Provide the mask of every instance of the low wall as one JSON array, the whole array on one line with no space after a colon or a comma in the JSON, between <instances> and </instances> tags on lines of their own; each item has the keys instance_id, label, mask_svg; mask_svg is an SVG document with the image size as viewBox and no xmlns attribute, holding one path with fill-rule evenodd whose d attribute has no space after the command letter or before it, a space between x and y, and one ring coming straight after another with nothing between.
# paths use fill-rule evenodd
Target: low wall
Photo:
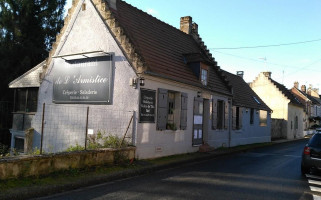
<instances>
[{"instance_id":1,"label":"low wall","mask_svg":"<svg viewBox=\"0 0 321 200\"><path fill-rule=\"evenodd\" d=\"M26 156L12 157L5 159L0 159L0 180L23 177L45 175L55 172L64 170L73 169L78 169L87 167L103 165L112 164L119 159L120 154L124 159L130 160L135 158L135 147L127 147L119 150L113 149L108 149L94 150L74 152L52 154L46 155Z\"/></svg>"},{"instance_id":2,"label":"low wall","mask_svg":"<svg viewBox=\"0 0 321 200\"><path fill-rule=\"evenodd\" d=\"M284 138L287 138L287 121L283 119L273 119L275 118L271 119L272 124L271 125L271 138L272 140Z\"/></svg>"}]
</instances>

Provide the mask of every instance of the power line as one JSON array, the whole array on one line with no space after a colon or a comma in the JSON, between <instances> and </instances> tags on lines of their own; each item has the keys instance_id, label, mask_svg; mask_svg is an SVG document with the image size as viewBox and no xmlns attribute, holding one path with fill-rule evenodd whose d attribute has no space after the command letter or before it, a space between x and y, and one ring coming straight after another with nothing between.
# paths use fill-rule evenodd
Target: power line
<instances>
[{"instance_id":1,"label":"power line","mask_svg":"<svg viewBox=\"0 0 321 200\"><path fill-rule=\"evenodd\" d=\"M218 50L216 49L223 50L229 50L242 49L246 49L261 48L276 47L281 46L285 46L301 44L308 43L317 42L321 41L321 39L317 39L313 40L303 41L300 42L286 43L277 44L267 45L250 46L238 47L219 48L210 48L208 49Z\"/></svg>"}]
</instances>

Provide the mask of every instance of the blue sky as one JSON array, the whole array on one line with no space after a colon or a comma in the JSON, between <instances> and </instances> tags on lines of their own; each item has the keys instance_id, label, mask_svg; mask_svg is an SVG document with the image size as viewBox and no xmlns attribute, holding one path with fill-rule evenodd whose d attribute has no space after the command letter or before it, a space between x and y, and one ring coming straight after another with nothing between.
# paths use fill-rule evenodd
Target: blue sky
<instances>
[{"instance_id":1,"label":"blue sky","mask_svg":"<svg viewBox=\"0 0 321 200\"><path fill-rule=\"evenodd\" d=\"M154 0L124 0L128 3L179 29L180 16L191 16L194 22L198 24L199 28L199 33L205 43L222 69L234 73L237 71L244 71L244 77L245 81L249 82L253 81L258 74L263 71L271 71L273 79L285 85L290 89L293 85L294 81L299 81L300 85L304 84L308 86L311 84L315 88L320 88L321 72L321 0L315 0L230 0L226 1L220 0L172 0L168 1ZM293 43L306 42L293 45L283 45L265 48L255 48L221 49L224 48L231 48L261 46L285 44ZM66 7L70 7L70 0L69 1ZM305 41L317 40L312 42Z\"/></svg>"}]
</instances>

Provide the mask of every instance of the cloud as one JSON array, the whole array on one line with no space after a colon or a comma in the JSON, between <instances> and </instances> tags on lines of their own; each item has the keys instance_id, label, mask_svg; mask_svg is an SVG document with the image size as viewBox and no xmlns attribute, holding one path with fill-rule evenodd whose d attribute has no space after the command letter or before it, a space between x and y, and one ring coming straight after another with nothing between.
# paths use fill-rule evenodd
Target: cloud
<instances>
[{"instance_id":1,"label":"cloud","mask_svg":"<svg viewBox=\"0 0 321 200\"><path fill-rule=\"evenodd\" d=\"M148 8L147 10L146 8L147 13L156 17L159 17L159 12L156 10L152 8Z\"/></svg>"}]
</instances>

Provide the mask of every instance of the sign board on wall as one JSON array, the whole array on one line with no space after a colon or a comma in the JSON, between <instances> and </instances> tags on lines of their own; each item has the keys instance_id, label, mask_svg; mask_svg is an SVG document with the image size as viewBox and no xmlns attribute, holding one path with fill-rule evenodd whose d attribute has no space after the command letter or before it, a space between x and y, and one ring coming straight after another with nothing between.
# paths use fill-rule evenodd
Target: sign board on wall
<instances>
[{"instance_id":1,"label":"sign board on wall","mask_svg":"<svg viewBox=\"0 0 321 200\"><path fill-rule=\"evenodd\" d=\"M156 99L155 101L156 96L156 92L155 90L141 89L140 92L140 109L139 118L139 122L154 123L155 121L155 105Z\"/></svg>"},{"instance_id":2,"label":"sign board on wall","mask_svg":"<svg viewBox=\"0 0 321 200\"><path fill-rule=\"evenodd\" d=\"M111 104L112 96L111 94L112 90L112 76L113 72L112 65L112 56L100 56L98 57L93 57L81 59L70 60L66 60L59 58L55 59L53 71L54 76L53 83L53 103L88 103Z\"/></svg>"}]
</instances>

